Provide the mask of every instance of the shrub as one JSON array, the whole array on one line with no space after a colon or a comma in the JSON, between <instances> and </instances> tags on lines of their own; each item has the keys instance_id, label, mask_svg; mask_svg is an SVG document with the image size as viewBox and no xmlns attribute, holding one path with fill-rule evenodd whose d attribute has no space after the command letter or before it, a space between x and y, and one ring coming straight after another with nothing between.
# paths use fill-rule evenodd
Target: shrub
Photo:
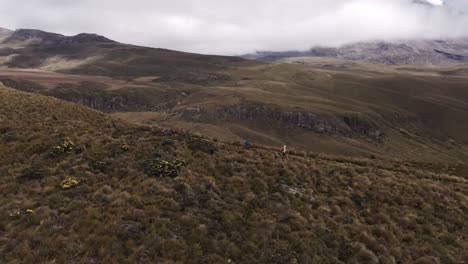
<instances>
[{"instance_id":1,"label":"shrub","mask_svg":"<svg viewBox=\"0 0 468 264\"><path fill-rule=\"evenodd\" d=\"M73 150L75 146L73 142L72 140L71 142L71 139L67 137L67 138L64 139L62 144L61 147L63 150L63 151L67 153L71 153Z\"/></svg>"},{"instance_id":2,"label":"shrub","mask_svg":"<svg viewBox=\"0 0 468 264\"><path fill-rule=\"evenodd\" d=\"M163 146L170 146L174 147L176 144L174 140L167 139L161 142L162 147Z\"/></svg>"},{"instance_id":3,"label":"shrub","mask_svg":"<svg viewBox=\"0 0 468 264\"><path fill-rule=\"evenodd\" d=\"M364 247L360 249L360 250L355 256L358 263L367 264L377 264L379 261L377 257L373 252L368 249Z\"/></svg>"},{"instance_id":4,"label":"shrub","mask_svg":"<svg viewBox=\"0 0 468 264\"><path fill-rule=\"evenodd\" d=\"M7 143L16 141L17 139L17 137L11 134L6 134L4 135L3 135L1 139L2 141Z\"/></svg>"},{"instance_id":5,"label":"shrub","mask_svg":"<svg viewBox=\"0 0 468 264\"><path fill-rule=\"evenodd\" d=\"M193 152L199 151L212 155L217 151L217 147L212 143L206 140L200 139L193 139L189 142L188 147L191 149L189 150L195 151Z\"/></svg>"},{"instance_id":6,"label":"shrub","mask_svg":"<svg viewBox=\"0 0 468 264\"><path fill-rule=\"evenodd\" d=\"M125 152L130 150L130 148L128 144L124 143L120 145L121 150Z\"/></svg>"},{"instance_id":7,"label":"shrub","mask_svg":"<svg viewBox=\"0 0 468 264\"><path fill-rule=\"evenodd\" d=\"M154 160L149 160L145 161L143 165L145 173L150 176L159 177L177 177L182 167L186 165L186 162L182 160L172 160L156 159Z\"/></svg>"},{"instance_id":8,"label":"shrub","mask_svg":"<svg viewBox=\"0 0 468 264\"><path fill-rule=\"evenodd\" d=\"M112 151L113 155L116 155L124 153L129 151L130 150L130 146L126 143L116 143L112 145Z\"/></svg>"},{"instance_id":9,"label":"shrub","mask_svg":"<svg viewBox=\"0 0 468 264\"><path fill-rule=\"evenodd\" d=\"M355 254L355 250L352 245L348 242L343 242L339 245L338 250L338 259L344 262L348 262L349 259Z\"/></svg>"},{"instance_id":10,"label":"shrub","mask_svg":"<svg viewBox=\"0 0 468 264\"><path fill-rule=\"evenodd\" d=\"M89 166L92 172L97 173L104 173L106 171L107 163L103 161L100 161L92 160L89 162Z\"/></svg>"},{"instance_id":11,"label":"shrub","mask_svg":"<svg viewBox=\"0 0 468 264\"><path fill-rule=\"evenodd\" d=\"M61 184L61 188L67 190L65 189L70 189L76 186L80 183L80 181L73 177L68 177L62 181Z\"/></svg>"},{"instance_id":12,"label":"shrub","mask_svg":"<svg viewBox=\"0 0 468 264\"><path fill-rule=\"evenodd\" d=\"M68 137L64 139L63 142L53 147L49 154L49 156L53 158L65 153L69 154L72 153L75 148L75 145L73 141Z\"/></svg>"},{"instance_id":13,"label":"shrub","mask_svg":"<svg viewBox=\"0 0 468 264\"><path fill-rule=\"evenodd\" d=\"M20 178L26 180L33 180L40 179L44 178L47 174L47 168L46 170L43 166L37 165L32 165L32 166L23 170L21 174Z\"/></svg>"},{"instance_id":14,"label":"shrub","mask_svg":"<svg viewBox=\"0 0 468 264\"><path fill-rule=\"evenodd\" d=\"M138 240L140 240L143 236L142 226L140 223L133 221L119 221L115 226L115 232L118 238L121 240L125 241L129 239Z\"/></svg>"},{"instance_id":15,"label":"shrub","mask_svg":"<svg viewBox=\"0 0 468 264\"><path fill-rule=\"evenodd\" d=\"M82 146L78 146L76 147L75 148L75 154L80 154L84 152L86 148Z\"/></svg>"}]
</instances>

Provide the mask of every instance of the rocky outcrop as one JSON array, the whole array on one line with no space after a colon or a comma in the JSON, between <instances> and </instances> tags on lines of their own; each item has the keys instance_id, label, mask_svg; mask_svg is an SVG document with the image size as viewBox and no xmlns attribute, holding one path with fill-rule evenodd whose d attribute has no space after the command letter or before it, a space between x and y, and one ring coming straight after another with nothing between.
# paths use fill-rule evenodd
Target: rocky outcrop
<instances>
[{"instance_id":1,"label":"rocky outcrop","mask_svg":"<svg viewBox=\"0 0 468 264\"><path fill-rule=\"evenodd\" d=\"M339 133L346 134L347 131L342 126L338 125L330 119L318 116L317 114L309 112L280 112L280 120L286 123L291 124L303 129L312 130L315 132L319 133L334 134Z\"/></svg>"},{"instance_id":2,"label":"rocky outcrop","mask_svg":"<svg viewBox=\"0 0 468 264\"><path fill-rule=\"evenodd\" d=\"M363 114L356 113L339 115L301 111L284 111L279 106L269 105L253 102L248 102L237 105L225 106L218 106L213 113L198 107L190 107L183 110L182 117L189 121L196 122L231 121L243 121L247 120L268 123L276 123L281 126L287 127L290 126L299 128L321 134L332 135L340 135L348 137L359 137L371 142L379 143L383 143L384 137L382 126L371 120L371 118Z\"/></svg>"},{"instance_id":3,"label":"rocky outcrop","mask_svg":"<svg viewBox=\"0 0 468 264\"><path fill-rule=\"evenodd\" d=\"M63 100L69 101L90 107L103 112L138 111L162 111L173 108L183 97L178 91L169 91L161 92L150 90L145 90L144 88L134 89L128 88L117 90L106 90L106 89L93 92L83 91L85 89L56 89L46 94Z\"/></svg>"},{"instance_id":4,"label":"rocky outcrop","mask_svg":"<svg viewBox=\"0 0 468 264\"><path fill-rule=\"evenodd\" d=\"M170 109L177 105L187 95L176 90L169 90L161 91L150 88L137 88L127 87L114 90L109 88L106 84L97 82L89 82L91 81L76 83L62 83L51 89L34 82L19 80L8 78L0 78L0 82L9 87L19 90L27 92L37 93L84 105L103 112L130 111L161 111Z\"/></svg>"},{"instance_id":5,"label":"rocky outcrop","mask_svg":"<svg viewBox=\"0 0 468 264\"><path fill-rule=\"evenodd\" d=\"M380 143L383 143L384 133L381 127L377 123L372 121L369 117L365 117L365 116L357 114L351 114L342 117L345 124L355 132L369 139L371 139Z\"/></svg>"},{"instance_id":6,"label":"rocky outcrop","mask_svg":"<svg viewBox=\"0 0 468 264\"><path fill-rule=\"evenodd\" d=\"M88 43L116 43L116 42L105 37L100 35L87 33L82 33L75 36L70 37L66 37L61 43L62 44L72 44L77 43L81 44Z\"/></svg>"},{"instance_id":7,"label":"rocky outcrop","mask_svg":"<svg viewBox=\"0 0 468 264\"><path fill-rule=\"evenodd\" d=\"M64 94L54 94L53 96L60 99L72 102L86 106L100 111L107 112L112 112L120 110L127 108L128 102L123 96L119 95L112 96L108 95L98 96L91 96L83 94L68 94L62 93Z\"/></svg>"},{"instance_id":8,"label":"rocky outcrop","mask_svg":"<svg viewBox=\"0 0 468 264\"><path fill-rule=\"evenodd\" d=\"M203 116L203 114L200 108L198 107L189 107L183 110L182 117L189 120L200 122Z\"/></svg>"}]
</instances>

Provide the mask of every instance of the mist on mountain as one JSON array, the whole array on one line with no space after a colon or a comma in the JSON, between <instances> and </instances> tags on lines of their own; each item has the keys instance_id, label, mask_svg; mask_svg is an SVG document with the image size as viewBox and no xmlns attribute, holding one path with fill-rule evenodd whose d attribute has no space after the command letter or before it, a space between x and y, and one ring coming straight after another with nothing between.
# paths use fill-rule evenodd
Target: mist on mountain
<instances>
[{"instance_id":1,"label":"mist on mountain","mask_svg":"<svg viewBox=\"0 0 468 264\"><path fill-rule=\"evenodd\" d=\"M209 54L238 55L253 52L257 50L306 50L313 46L319 45L336 47L345 44L379 39L388 40L396 39L441 38L456 38L467 35L468 19L460 14L461 1L448 1L442 6L416 4L413 0L351 0L309 1L300 0L278 1L273 5L268 1L224 1L204 0L195 2L186 0L169 2L165 1L140 1L138 5L128 1L89 1L85 2L51 1L22 1L18 3L4 0L0 0L0 25L10 28L36 28L68 35L73 35L83 32L94 32L121 42L193 52ZM112 4L112 13L108 10ZM65 24L58 21L70 21Z\"/></svg>"}]
</instances>

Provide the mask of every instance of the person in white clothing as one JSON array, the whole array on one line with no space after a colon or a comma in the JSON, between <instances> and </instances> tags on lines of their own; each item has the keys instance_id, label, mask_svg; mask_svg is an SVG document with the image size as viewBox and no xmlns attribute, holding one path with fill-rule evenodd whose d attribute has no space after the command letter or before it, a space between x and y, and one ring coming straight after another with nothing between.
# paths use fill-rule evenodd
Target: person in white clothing
<instances>
[{"instance_id":1,"label":"person in white clothing","mask_svg":"<svg viewBox=\"0 0 468 264\"><path fill-rule=\"evenodd\" d=\"M287 157L287 147L285 144L281 149L281 153L283 157Z\"/></svg>"}]
</instances>

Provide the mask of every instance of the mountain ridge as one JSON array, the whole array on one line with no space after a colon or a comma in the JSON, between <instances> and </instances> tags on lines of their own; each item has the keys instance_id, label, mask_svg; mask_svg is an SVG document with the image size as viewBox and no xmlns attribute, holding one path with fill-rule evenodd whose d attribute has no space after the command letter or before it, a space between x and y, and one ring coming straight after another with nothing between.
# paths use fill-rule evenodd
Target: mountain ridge
<instances>
[{"instance_id":1,"label":"mountain ridge","mask_svg":"<svg viewBox=\"0 0 468 264\"><path fill-rule=\"evenodd\" d=\"M3 45L13 41L22 41L33 38L34 39L40 39L44 44L55 45L61 45L77 43L118 43L103 36L91 33L82 33L72 36L66 36L61 34L53 33L35 29L18 29L11 32L9 38L3 41Z\"/></svg>"},{"instance_id":2,"label":"mountain ridge","mask_svg":"<svg viewBox=\"0 0 468 264\"><path fill-rule=\"evenodd\" d=\"M468 38L451 38L447 39L413 39L388 41L384 40L378 40L359 42L344 45L337 47L317 46L305 51L261 51L241 56L243 58L264 61L279 61L296 57L318 57L331 58L355 61L361 61L380 64L395 65L449 65L464 64L468 63ZM85 44L108 45L125 45L97 34L89 33L81 33L74 36L70 36L33 29L18 29L14 31L4 30L3 39L0 39L0 48L6 50L15 45L19 45L27 46L32 44L55 47L70 46L77 46ZM156 48L147 48L150 49L163 50ZM217 56L221 58L225 56Z\"/></svg>"},{"instance_id":3,"label":"mountain ridge","mask_svg":"<svg viewBox=\"0 0 468 264\"><path fill-rule=\"evenodd\" d=\"M6 28L4 28L0 27L0 34L9 34L13 32L13 31Z\"/></svg>"},{"instance_id":4,"label":"mountain ridge","mask_svg":"<svg viewBox=\"0 0 468 264\"><path fill-rule=\"evenodd\" d=\"M181 75L191 78L189 72L204 72L207 76L210 69L220 68L225 64L245 61L238 57L202 55L157 48L150 48L120 43L96 34L83 33L69 37L59 34L33 29L21 29L15 31L0 42L0 66L11 68L54 68L54 71L77 74L128 77L168 75L168 79ZM183 61L191 63L184 65Z\"/></svg>"},{"instance_id":5,"label":"mountain ridge","mask_svg":"<svg viewBox=\"0 0 468 264\"><path fill-rule=\"evenodd\" d=\"M333 58L347 60L362 61L381 64L394 65L422 65L459 64L468 62L468 38L458 38L454 39L418 40L377 41L360 42L352 44L347 44L336 48L332 47L314 47L307 51L265 52L260 52L243 56L244 58L261 60L266 61L280 61L284 59L296 57L320 57Z\"/></svg>"}]
</instances>

